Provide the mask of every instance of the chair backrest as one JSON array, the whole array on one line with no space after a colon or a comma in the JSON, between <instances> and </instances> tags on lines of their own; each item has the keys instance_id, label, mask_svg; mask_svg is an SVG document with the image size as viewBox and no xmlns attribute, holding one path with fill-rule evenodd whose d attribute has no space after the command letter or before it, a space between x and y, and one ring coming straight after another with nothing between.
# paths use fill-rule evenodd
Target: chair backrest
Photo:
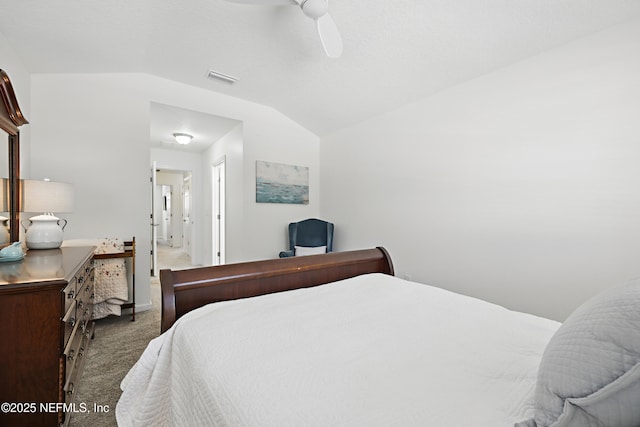
<instances>
[{"instance_id":1,"label":"chair backrest","mask_svg":"<svg viewBox=\"0 0 640 427\"><path fill-rule=\"evenodd\" d=\"M290 250L294 250L295 246L315 247L322 246L326 246L328 252L332 252L334 224L326 221L312 218L289 224L289 238Z\"/></svg>"}]
</instances>

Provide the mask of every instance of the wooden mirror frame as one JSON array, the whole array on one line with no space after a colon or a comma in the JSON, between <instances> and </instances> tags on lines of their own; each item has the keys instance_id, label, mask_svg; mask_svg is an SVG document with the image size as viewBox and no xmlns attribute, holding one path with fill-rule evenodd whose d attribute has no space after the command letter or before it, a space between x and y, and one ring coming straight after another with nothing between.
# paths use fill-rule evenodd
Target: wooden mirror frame
<instances>
[{"instance_id":1,"label":"wooden mirror frame","mask_svg":"<svg viewBox=\"0 0 640 427\"><path fill-rule=\"evenodd\" d=\"M10 241L14 242L19 240L19 210L20 202L19 198L20 162L20 139L19 126L29 123L23 115L19 107L12 84L6 72L0 69L0 97L3 101L0 105L0 128L8 133L9 177L9 213Z\"/></svg>"}]
</instances>

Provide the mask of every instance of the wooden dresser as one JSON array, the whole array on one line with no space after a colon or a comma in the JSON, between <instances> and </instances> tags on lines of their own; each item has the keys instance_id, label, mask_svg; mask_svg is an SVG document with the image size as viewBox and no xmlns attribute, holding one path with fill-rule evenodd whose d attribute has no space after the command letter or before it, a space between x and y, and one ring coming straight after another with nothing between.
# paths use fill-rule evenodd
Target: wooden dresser
<instances>
[{"instance_id":1,"label":"wooden dresser","mask_svg":"<svg viewBox=\"0 0 640 427\"><path fill-rule=\"evenodd\" d=\"M51 250L29 250L22 262L0 263L0 405L0 426L50 426L67 425L72 412L86 409L82 403L73 400L84 362L84 357L93 333L94 324L91 320L94 282L92 260L94 247L65 247Z\"/></svg>"}]
</instances>

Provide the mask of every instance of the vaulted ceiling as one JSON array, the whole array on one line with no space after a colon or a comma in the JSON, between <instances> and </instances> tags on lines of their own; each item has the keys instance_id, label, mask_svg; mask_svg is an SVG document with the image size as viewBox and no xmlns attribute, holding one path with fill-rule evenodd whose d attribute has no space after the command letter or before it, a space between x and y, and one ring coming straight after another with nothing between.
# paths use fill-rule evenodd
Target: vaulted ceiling
<instances>
[{"instance_id":1,"label":"vaulted ceiling","mask_svg":"<svg viewBox=\"0 0 640 427\"><path fill-rule=\"evenodd\" d=\"M325 55L313 22L295 6L250 5L233 3L222 0L65 0L49 1L1 1L0 31L32 73L99 73L144 72L271 106L317 134L323 135L381 112L392 109L608 27L640 16L640 1L615 0L330 0L329 9L342 35L345 50L340 58L332 59ZM211 69L237 77L239 81L232 85L208 79L205 74Z\"/></svg>"}]
</instances>

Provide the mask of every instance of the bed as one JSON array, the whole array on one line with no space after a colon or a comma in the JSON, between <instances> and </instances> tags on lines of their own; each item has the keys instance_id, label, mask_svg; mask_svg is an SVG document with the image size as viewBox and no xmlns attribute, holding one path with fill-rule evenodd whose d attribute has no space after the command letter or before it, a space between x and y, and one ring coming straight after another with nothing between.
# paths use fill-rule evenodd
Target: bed
<instances>
[{"instance_id":1,"label":"bed","mask_svg":"<svg viewBox=\"0 0 640 427\"><path fill-rule=\"evenodd\" d=\"M564 324L527 314L511 311L500 306L438 288L395 278L390 255L383 248L162 272L162 334L153 340L120 385L123 392L115 410L119 426L528 426L640 426L640 317L638 307L640 284L637 280L597 297L573 314Z\"/></svg>"}]
</instances>

